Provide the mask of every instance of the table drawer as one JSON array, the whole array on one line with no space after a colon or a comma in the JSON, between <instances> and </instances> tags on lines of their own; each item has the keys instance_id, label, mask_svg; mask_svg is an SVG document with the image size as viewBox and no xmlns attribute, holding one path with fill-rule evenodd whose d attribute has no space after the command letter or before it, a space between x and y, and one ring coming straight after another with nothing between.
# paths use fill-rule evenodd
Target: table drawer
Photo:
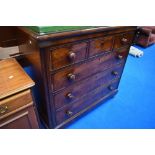
<instances>
[{"instance_id":1,"label":"table drawer","mask_svg":"<svg viewBox=\"0 0 155 155\"><path fill-rule=\"evenodd\" d=\"M120 48L124 46L130 45L132 43L134 36L134 32L127 32L129 33L120 34L115 36L114 41L114 49Z\"/></svg>"},{"instance_id":2,"label":"table drawer","mask_svg":"<svg viewBox=\"0 0 155 155\"><path fill-rule=\"evenodd\" d=\"M74 85L72 85L66 89L57 94L54 95L54 101L56 109L57 109L65 105L69 104L78 100L83 96L97 88L101 86L105 85L110 81L120 78L123 70L123 66L125 66L121 64L116 66L106 70L106 71L98 73L97 74L90 77L86 79L81 81L82 82L78 82Z\"/></svg>"},{"instance_id":3,"label":"table drawer","mask_svg":"<svg viewBox=\"0 0 155 155\"><path fill-rule=\"evenodd\" d=\"M91 56L103 53L109 51L111 51L113 46L113 36L109 36L107 37L99 38L91 40L90 42L90 46L89 55Z\"/></svg>"},{"instance_id":4,"label":"table drawer","mask_svg":"<svg viewBox=\"0 0 155 155\"><path fill-rule=\"evenodd\" d=\"M18 108L22 108L21 107L32 102L32 98L30 90L26 90L28 91L25 91L11 97L9 97L0 101L0 119L1 119L10 113L18 109Z\"/></svg>"},{"instance_id":5,"label":"table drawer","mask_svg":"<svg viewBox=\"0 0 155 155\"><path fill-rule=\"evenodd\" d=\"M61 71L60 71L52 76L53 80L53 87L54 91L56 91L60 89L62 89L72 84L77 82L78 81L93 75L99 72L101 72L119 63L123 63L125 60L128 53L128 48L123 48L125 49L117 50L116 52L106 53L102 56L95 59L87 62L80 65L73 66L65 69Z\"/></svg>"},{"instance_id":6,"label":"table drawer","mask_svg":"<svg viewBox=\"0 0 155 155\"><path fill-rule=\"evenodd\" d=\"M88 94L90 95L85 96L76 102L70 105L67 105L61 109L57 110L56 114L56 118L57 124L58 125L60 124L68 119L69 119L82 110L83 110L88 107L96 101L102 98L110 93L115 92L117 90L119 82L117 81L116 81L112 83L105 86L106 87L101 87L97 89L90 93Z\"/></svg>"},{"instance_id":7,"label":"table drawer","mask_svg":"<svg viewBox=\"0 0 155 155\"><path fill-rule=\"evenodd\" d=\"M51 65L53 70L58 69L62 67L67 66L67 65L75 63L85 59L86 57L87 50L87 46L88 46L86 42L81 42L83 43L78 43L74 44L66 45L53 49L51 49L50 56L51 57L50 60Z\"/></svg>"}]
</instances>

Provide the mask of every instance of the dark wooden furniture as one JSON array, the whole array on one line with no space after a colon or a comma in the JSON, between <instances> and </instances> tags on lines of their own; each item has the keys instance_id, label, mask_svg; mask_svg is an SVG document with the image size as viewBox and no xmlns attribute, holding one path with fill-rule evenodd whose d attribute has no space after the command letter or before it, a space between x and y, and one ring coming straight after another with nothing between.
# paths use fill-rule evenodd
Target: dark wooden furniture
<instances>
[{"instance_id":1,"label":"dark wooden furniture","mask_svg":"<svg viewBox=\"0 0 155 155\"><path fill-rule=\"evenodd\" d=\"M12 58L4 60L0 60L0 128L5 129L24 129L39 128L34 108L34 103L32 98L31 87L34 86L34 83L29 77L23 70L16 60Z\"/></svg>"},{"instance_id":2,"label":"dark wooden furniture","mask_svg":"<svg viewBox=\"0 0 155 155\"><path fill-rule=\"evenodd\" d=\"M103 27L89 28L82 30L76 30L68 32L52 33L42 33L40 34L23 27L19 27L18 37L19 37L21 43L19 47L20 52L25 53L25 59L31 63L36 74L36 81L37 85L40 90L40 101L38 110L43 121L49 128L62 128L80 115L107 99L113 96L117 93L120 80L130 47L133 41L137 27L127 27Z\"/></svg>"},{"instance_id":3,"label":"dark wooden furniture","mask_svg":"<svg viewBox=\"0 0 155 155\"><path fill-rule=\"evenodd\" d=\"M141 45L139 46L147 47L155 43L155 26L142 26L144 27L139 27L137 34L136 44Z\"/></svg>"},{"instance_id":4,"label":"dark wooden furniture","mask_svg":"<svg viewBox=\"0 0 155 155\"><path fill-rule=\"evenodd\" d=\"M17 29L17 27L13 26L0 26L0 35L1 33L0 38L0 47L6 47L17 46L18 44L16 33Z\"/></svg>"}]
</instances>

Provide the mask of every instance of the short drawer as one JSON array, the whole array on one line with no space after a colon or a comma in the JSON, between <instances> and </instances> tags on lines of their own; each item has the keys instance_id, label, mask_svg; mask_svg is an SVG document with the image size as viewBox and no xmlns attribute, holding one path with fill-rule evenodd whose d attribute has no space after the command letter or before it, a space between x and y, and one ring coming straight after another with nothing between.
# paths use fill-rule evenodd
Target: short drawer
<instances>
[{"instance_id":1,"label":"short drawer","mask_svg":"<svg viewBox=\"0 0 155 155\"><path fill-rule=\"evenodd\" d=\"M113 36L110 36L106 37L94 39L90 41L90 45L89 56L91 56L99 54L106 52L111 51L113 46Z\"/></svg>"},{"instance_id":2,"label":"short drawer","mask_svg":"<svg viewBox=\"0 0 155 155\"><path fill-rule=\"evenodd\" d=\"M127 32L129 33L119 34L121 35L116 35L114 39L114 49L120 48L124 46L130 45L132 43L134 36L134 32Z\"/></svg>"},{"instance_id":3,"label":"short drawer","mask_svg":"<svg viewBox=\"0 0 155 155\"><path fill-rule=\"evenodd\" d=\"M0 101L0 120L7 115L8 115L19 108L21 108L23 106L32 102L32 98L30 90L26 90L28 91L25 91L11 97L9 97Z\"/></svg>"},{"instance_id":4,"label":"short drawer","mask_svg":"<svg viewBox=\"0 0 155 155\"><path fill-rule=\"evenodd\" d=\"M53 70L58 69L60 68L68 65L71 64L84 60L86 58L87 48L87 44L86 42L82 42L82 43L73 44L69 45L65 45L54 49L51 49L50 54L50 62Z\"/></svg>"},{"instance_id":5,"label":"short drawer","mask_svg":"<svg viewBox=\"0 0 155 155\"><path fill-rule=\"evenodd\" d=\"M94 103L103 99L101 98L103 98L113 93L114 92L116 92L118 87L119 82L117 81L114 82L109 84L104 87L101 87L95 90L89 94L90 95L85 96L76 102L70 105L67 105L61 109L57 110L56 114L56 118L57 124L58 125L69 119L70 119L76 115L76 114L92 105L93 103L94 105L97 103Z\"/></svg>"},{"instance_id":6,"label":"short drawer","mask_svg":"<svg viewBox=\"0 0 155 155\"><path fill-rule=\"evenodd\" d=\"M65 105L75 102L81 98L83 96L101 86L105 85L109 82L115 79L119 79L121 76L123 69L124 65L121 64L116 66L106 70L106 71L98 73L97 74L90 77L86 79L81 81L82 82L78 82L74 85L72 85L66 89L57 94L54 95L54 101L56 109L57 109Z\"/></svg>"},{"instance_id":7,"label":"short drawer","mask_svg":"<svg viewBox=\"0 0 155 155\"><path fill-rule=\"evenodd\" d=\"M128 48L124 48L124 49L118 50L116 52L106 53L102 56L87 62L80 65L76 65L65 69L56 73L52 76L53 84L53 90L56 91L62 89L83 79L93 75L97 73L102 72L107 69L112 67L113 66L124 62L128 53Z\"/></svg>"}]
</instances>

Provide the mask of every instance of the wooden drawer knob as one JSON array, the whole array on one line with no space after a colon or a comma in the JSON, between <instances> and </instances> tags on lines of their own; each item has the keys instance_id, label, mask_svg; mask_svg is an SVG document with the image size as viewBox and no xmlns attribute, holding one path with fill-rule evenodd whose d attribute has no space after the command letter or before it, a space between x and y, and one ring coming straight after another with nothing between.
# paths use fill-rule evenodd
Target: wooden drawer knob
<instances>
[{"instance_id":1,"label":"wooden drawer knob","mask_svg":"<svg viewBox=\"0 0 155 155\"><path fill-rule=\"evenodd\" d=\"M118 72L116 71L112 71L112 74L116 76L118 75Z\"/></svg>"},{"instance_id":2,"label":"wooden drawer knob","mask_svg":"<svg viewBox=\"0 0 155 155\"><path fill-rule=\"evenodd\" d=\"M112 91L112 90L116 89L112 86L109 86L108 89Z\"/></svg>"},{"instance_id":3,"label":"wooden drawer knob","mask_svg":"<svg viewBox=\"0 0 155 155\"><path fill-rule=\"evenodd\" d=\"M0 114L5 114L3 113L7 112L8 108L8 106L0 106Z\"/></svg>"},{"instance_id":4,"label":"wooden drawer knob","mask_svg":"<svg viewBox=\"0 0 155 155\"><path fill-rule=\"evenodd\" d=\"M73 99L74 97L75 96L71 93L69 93L65 96L69 99Z\"/></svg>"},{"instance_id":5,"label":"wooden drawer knob","mask_svg":"<svg viewBox=\"0 0 155 155\"><path fill-rule=\"evenodd\" d=\"M125 38L122 38L121 40L122 44L125 44L129 41Z\"/></svg>"},{"instance_id":6,"label":"wooden drawer knob","mask_svg":"<svg viewBox=\"0 0 155 155\"><path fill-rule=\"evenodd\" d=\"M117 57L119 60L123 59L123 56L122 55L118 55Z\"/></svg>"},{"instance_id":7,"label":"wooden drawer knob","mask_svg":"<svg viewBox=\"0 0 155 155\"><path fill-rule=\"evenodd\" d=\"M69 52L69 55L68 56L70 61L74 61L76 57L76 54L73 52Z\"/></svg>"},{"instance_id":8,"label":"wooden drawer knob","mask_svg":"<svg viewBox=\"0 0 155 155\"><path fill-rule=\"evenodd\" d=\"M69 110L67 110L66 113L68 116L72 116L73 114L73 112Z\"/></svg>"},{"instance_id":9,"label":"wooden drawer knob","mask_svg":"<svg viewBox=\"0 0 155 155\"><path fill-rule=\"evenodd\" d=\"M74 81L76 78L77 77L73 74L71 73L70 72L67 76L70 81Z\"/></svg>"}]
</instances>

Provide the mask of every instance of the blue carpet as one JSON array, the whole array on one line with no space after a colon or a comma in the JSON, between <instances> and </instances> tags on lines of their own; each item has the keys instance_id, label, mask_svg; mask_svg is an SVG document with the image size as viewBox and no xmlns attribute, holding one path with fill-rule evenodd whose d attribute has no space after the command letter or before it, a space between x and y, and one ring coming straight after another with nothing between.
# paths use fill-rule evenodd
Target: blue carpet
<instances>
[{"instance_id":1,"label":"blue carpet","mask_svg":"<svg viewBox=\"0 0 155 155\"><path fill-rule=\"evenodd\" d=\"M155 71L155 44L145 49L137 46L134 46L145 52L144 53L144 56L140 58L135 58L129 55L127 61L123 74L119 87L119 91L116 96L105 103L99 106L89 113L79 119L66 128L71 129L124 129L128 129L135 128L133 129L144 128L155 128Z\"/></svg>"},{"instance_id":2,"label":"blue carpet","mask_svg":"<svg viewBox=\"0 0 155 155\"><path fill-rule=\"evenodd\" d=\"M132 129L130 128L136 129L140 129L155 128L155 81L154 83L155 77L155 44L145 49L137 46L134 46L144 51L144 56L140 58L135 58L129 55L127 61L121 81L119 87L119 91L117 95L113 98L102 104L80 118L67 127L65 129ZM24 69L31 75L29 68Z\"/></svg>"}]
</instances>

